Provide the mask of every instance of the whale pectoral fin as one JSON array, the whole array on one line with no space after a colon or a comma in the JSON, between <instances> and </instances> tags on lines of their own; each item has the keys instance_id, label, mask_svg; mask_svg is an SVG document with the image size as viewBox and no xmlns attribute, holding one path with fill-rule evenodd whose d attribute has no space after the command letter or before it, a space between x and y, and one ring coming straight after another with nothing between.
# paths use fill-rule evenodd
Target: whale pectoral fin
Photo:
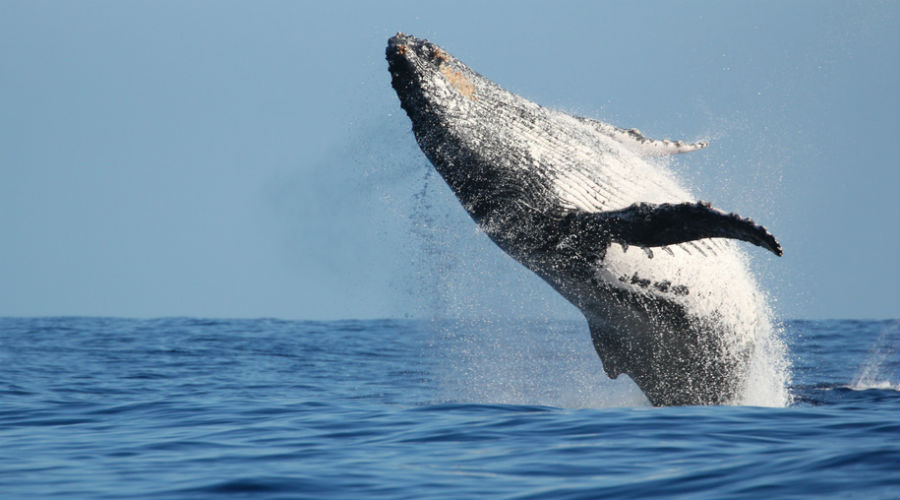
<instances>
[{"instance_id":1,"label":"whale pectoral fin","mask_svg":"<svg viewBox=\"0 0 900 500\"><path fill-rule=\"evenodd\" d=\"M698 203L660 204L638 203L621 210L591 213L581 212L575 215L580 229L589 232L600 232L610 241L628 245L647 247L656 247L687 242L699 239L717 237L739 239L767 249L780 257L783 253L782 248L775 238L766 228L736 214L730 214L712 207L709 203L697 202Z\"/></svg>"},{"instance_id":2,"label":"whale pectoral fin","mask_svg":"<svg viewBox=\"0 0 900 500\"><path fill-rule=\"evenodd\" d=\"M662 156L696 151L708 147L708 141L695 142L673 141L667 139L659 140L649 138L645 136L637 129L624 129L589 118L580 118L585 122L589 123L599 132L610 137L623 144L636 153L643 156Z\"/></svg>"}]
</instances>

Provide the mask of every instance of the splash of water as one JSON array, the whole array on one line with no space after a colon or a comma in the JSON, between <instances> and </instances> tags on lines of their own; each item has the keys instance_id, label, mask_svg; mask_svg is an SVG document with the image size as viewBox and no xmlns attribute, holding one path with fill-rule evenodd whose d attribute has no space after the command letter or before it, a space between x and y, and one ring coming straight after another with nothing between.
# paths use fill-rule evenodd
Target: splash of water
<instances>
[{"instance_id":1,"label":"splash of water","mask_svg":"<svg viewBox=\"0 0 900 500\"><path fill-rule=\"evenodd\" d=\"M613 381L605 376L600 361L595 354L583 321L525 320L511 320L484 317L477 320L437 321L433 323L436 339L432 347L444 361L435 373L440 388L439 399L449 402L547 406L569 408L591 408L649 406L649 401L627 375Z\"/></svg>"},{"instance_id":2,"label":"splash of water","mask_svg":"<svg viewBox=\"0 0 900 500\"><path fill-rule=\"evenodd\" d=\"M900 391L900 380L896 380L896 358L898 350L897 341L900 336L900 325L896 323L882 329L879 335L870 348L866 359L853 381L847 388L854 390L863 390L876 389Z\"/></svg>"},{"instance_id":3,"label":"splash of water","mask_svg":"<svg viewBox=\"0 0 900 500\"><path fill-rule=\"evenodd\" d=\"M789 393L791 367L786 346L783 338L784 334L783 326L779 325L770 317L771 313L767 308L765 321L759 326L761 330L757 332L753 351L741 396L737 402L742 405L776 407L782 407L790 405L793 401L793 396Z\"/></svg>"}]
</instances>

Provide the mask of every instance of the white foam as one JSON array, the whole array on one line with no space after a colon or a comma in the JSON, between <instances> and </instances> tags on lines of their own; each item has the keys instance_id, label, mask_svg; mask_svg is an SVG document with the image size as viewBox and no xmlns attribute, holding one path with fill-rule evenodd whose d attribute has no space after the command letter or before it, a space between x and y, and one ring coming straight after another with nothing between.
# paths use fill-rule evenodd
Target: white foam
<instances>
[{"instance_id":1,"label":"white foam","mask_svg":"<svg viewBox=\"0 0 900 500\"><path fill-rule=\"evenodd\" d=\"M438 339L431 348L440 361L434 373L438 388L437 399L441 402L543 406L566 408L595 408L649 406L649 401L626 375L612 381L606 376L590 342L587 325L577 321L565 322L481 320L437 324Z\"/></svg>"},{"instance_id":2,"label":"white foam","mask_svg":"<svg viewBox=\"0 0 900 500\"><path fill-rule=\"evenodd\" d=\"M890 381L885 380L883 381L855 382L851 385L844 386L845 388L856 391L875 390L890 390L900 392L900 384L890 382Z\"/></svg>"},{"instance_id":3,"label":"white foam","mask_svg":"<svg viewBox=\"0 0 900 500\"><path fill-rule=\"evenodd\" d=\"M900 381L891 381L886 379L885 367L892 366L896 357L896 343L889 347L888 337L897 337L896 324L882 329L870 348L866 359L852 383L846 387L853 390L881 389L886 390L900 390ZM889 357L895 359L889 361Z\"/></svg>"}]
</instances>

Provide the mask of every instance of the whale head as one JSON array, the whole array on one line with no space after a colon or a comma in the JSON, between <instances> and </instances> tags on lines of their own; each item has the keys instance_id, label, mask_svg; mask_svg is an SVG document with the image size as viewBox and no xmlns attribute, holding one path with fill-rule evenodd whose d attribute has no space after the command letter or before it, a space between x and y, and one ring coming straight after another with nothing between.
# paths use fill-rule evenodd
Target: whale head
<instances>
[{"instance_id":1,"label":"whale head","mask_svg":"<svg viewBox=\"0 0 900 500\"><path fill-rule=\"evenodd\" d=\"M422 151L453 190L469 213L479 222L497 198L496 187L516 184L512 163L505 160L498 152L508 151L512 144L504 141L505 131L503 125L517 117L497 117L498 103L521 100L479 74L435 44L400 32L389 39L386 54L393 87L412 123L413 132Z\"/></svg>"},{"instance_id":2,"label":"whale head","mask_svg":"<svg viewBox=\"0 0 900 500\"><path fill-rule=\"evenodd\" d=\"M465 109L467 104L478 100L479 88L489 82L435 44L401 33L389 39L386 54L392 79L392 84L400 99L402 107L407 111L414 123L418 120L432 118L454 112L459 116Z\"/></svg>"}]
</instances>

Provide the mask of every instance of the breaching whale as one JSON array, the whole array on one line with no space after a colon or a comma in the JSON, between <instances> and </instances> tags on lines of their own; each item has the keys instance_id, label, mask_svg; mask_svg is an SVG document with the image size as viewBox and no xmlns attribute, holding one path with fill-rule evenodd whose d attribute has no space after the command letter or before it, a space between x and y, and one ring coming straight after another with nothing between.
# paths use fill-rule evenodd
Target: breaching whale
<instances>
[{"instance_id":1,"label":"breaching whale","mask_svg":"<svg viewBox=\"0 0 900 500\"><path fill-rule=\"evenodd\" d=\"M695 200L654 157L704 149L706 143L648 139L635 129L626 130L602 122L548 109L507 91L430 42L400 33L389 39L386 54L394 88L410 120L417 143L473 219L500 248L543 279L582 312L587 319L593 344L609 377L628 374L654 405L725 404L739 401L759 339L758 330L767 326L766 305L733 239L746 241L782 256L782 248L770 232L750 220Z\"/></svg>"}]
</instances>

